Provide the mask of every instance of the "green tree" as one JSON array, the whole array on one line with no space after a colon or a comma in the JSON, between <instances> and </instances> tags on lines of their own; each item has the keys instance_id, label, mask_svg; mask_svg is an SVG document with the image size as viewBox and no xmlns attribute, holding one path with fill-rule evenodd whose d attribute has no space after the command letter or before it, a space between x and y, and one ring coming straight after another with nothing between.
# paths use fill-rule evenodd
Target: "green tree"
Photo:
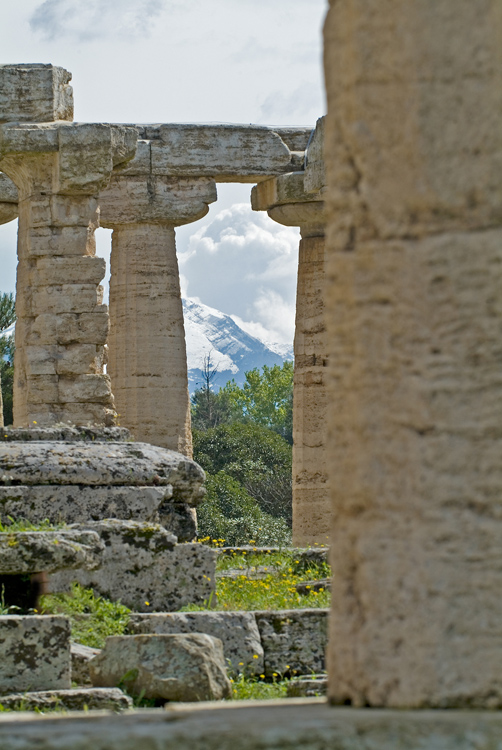
<instances>
[{"instance_id":1,"label":"green tree","mask_svg":"<svg viewBox=\"0 0 502 750\"><path fill-rule=\"evenodd\" d=\"M231 424L223 424L205 431L194 430L194 459L212 476L222 472L234 479L258 504L262 511L274 517L284 519L289 527L292 522L292 454L291 447L281 436L267 428L257 424L235 422Z\"/></svg>"},{"instance_id":2,"label":"green tree","mask_svg":"<svg viewBox=\"0 0 502 750\"><path fill-rule=\"evenodd\" d=\"M256 368L246 373L244 385L240 387L232 380L221 389L222 397L229 398L231 411L236 419L240 421L250 421L268 428L279 434L292 444L293 373L294 368L293 362L285 361L282 366L276 365L272 367L263 366L262 371Z\"/></svg>"},{"instance_id":3,"label":"green tree","mask_svg":"<svg viewBox=\"0 0 502 750\"><path fill-rule=\"evenodd\" d=\"M233 403L229 395L221 391L215 392L213 389L213 382L217 374L217 368L213 363L211 353L204 357L202 372L202 386L194 392L191 398L191 409L192 427L195 429L205 430L213 428L220 424L228 422L235 418Z\"/></svg>"},{"instance_id":4,"label":"green tree","mask_svg":"<svg viewBox=\"0 0 502 750\"><path fill-rule=\"evenodd\" d=\"M8 425L13 423L13 410L14 352L14 336L0 336L0 378L3 406L4 423ZM0 333L10 327L15 320L15 303L13 294L2 293L0 296Z\"/></svg>"}]
</instances>

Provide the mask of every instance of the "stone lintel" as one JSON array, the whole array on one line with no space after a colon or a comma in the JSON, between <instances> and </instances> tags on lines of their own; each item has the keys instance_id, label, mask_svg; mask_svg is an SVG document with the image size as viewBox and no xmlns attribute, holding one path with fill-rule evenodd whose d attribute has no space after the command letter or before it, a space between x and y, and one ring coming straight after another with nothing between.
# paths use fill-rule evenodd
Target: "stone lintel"
<instances>
[{"instance_id":1,"label":"stone lintel","mask_svg":"<svg viewBox=\"0 0 502 750\"><path fill-rule=\"evenodd\" d=\"M256 182L269 176L293 171L299 162L298 151L303 154L311 133L310 129L293 128L275 129L266 126L227 124L156 124L152 125L136 125L140 140L145 143L137 153L137 157L123 170L130 174L144 174L150 155L153 174L167 176L211 176L218 182Z\"/></svg>"},{"instance_id":2,"label":"stone lintel","mask_svg":"<svg viewBox=\"0 0 502 750\"><path fill-rule=\"evenodd\" d=\"M105 746L108 750L128 750L135 748L154 746L159 750L178 750L191 747L203 747L207 750L235 750L236 738L246 737L246 750L272 747L276 750L289 750L293 747L366 749L370 747L391 750L472 750L496 748L502 734L502 712L456 711L420 711L337 708L330 707L323 698L300 698L244 703L209 702L202 704L170 704L167 709L151 709L118 716L89 711L84 715L59 715L55 718L18 712L0 714L0 745L3 750L27 750L36 746L38 750L57 750L63 746L87 750Z\"/></svg>"},{"instance_id":3,"label":"stone lintel","mask_svg":"<svg viewBox=\"0 0 502 750\"><path fill-rule=\"evenodd\" d=\"M51 122L60 120L73 121L73 90L69 83L72 77L71 73L60 67L49 64L20 64L18 65L0 65L0 122Z\"/></svg>"}]
</instances>

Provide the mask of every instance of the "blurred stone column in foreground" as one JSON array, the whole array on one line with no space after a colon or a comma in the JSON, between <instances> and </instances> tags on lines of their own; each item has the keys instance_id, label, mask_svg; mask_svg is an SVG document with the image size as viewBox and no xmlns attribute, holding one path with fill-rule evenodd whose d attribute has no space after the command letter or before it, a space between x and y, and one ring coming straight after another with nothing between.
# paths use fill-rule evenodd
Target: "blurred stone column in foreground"
<instances>
[{"instance_id":1,"label":"blurred stone column in foreground","mask_svg":"<svg viewBox=\"0 0 502 750\"><path fill-rule=\"evenodd\" d=\"M305 171L289 173L260 182L252 190L252 206L254 210L267 210L270 217L281 224L300 227L301 237L299 252L294 349L293 447L293 545L300 546L315 544L327 544L329 540L331 506L328 488L325 454L326 424L326 393L325 372L327 361L324 316L325 255L323 190L324 186L323 144L324 132L324 118L320 118L307 150Z\"/></svg>"},{"instance_id":2,"label":"blurred stone column in foreground","mask_svg":"<svg viewBox=\"0 0 502 750\"><path fill-rule=\"evenodd\" d=\"M208 204L216 200L216 186L211 178L187 179L152 175L149 141L139 141L137 156L124 172L114 176L110 185L100 196L101 224L113 229L112 242L110 296L110 314L111 322L108 371L110 375L120 424L130 429L137 440L171 449L192 457L192 447L185 336L179 275L175 241L175 227L198 220L208 212Z\"/></svg>"},{"instance_id":3,"label":"blurred stone column in foreground","mask_svg":"<svg viewBox=\"0 0 502 750\"><path fill-rule=\"evenodd\" d=\"M326 134L328 275L326 300L329 349L329 465L333 506L332 561L334 575L329 668L331 702L363 706L492 708L502 706L502 234L502 88L501 60L502 18L499 4L488 0L385 0L332 0L325 28L325 64L328 98Z\"/></svg>"},{"instance_id":4,"label":"blurred stone column in foreground","mask_svg":"<svg viewBox=\"0 0 502 750\"><path fill-rule=\"evenodd\" d=\"M98 224L96 194L107 183L115 165L134 156L137 136L135 129L102 124L88 125L72 124L73 99L69 72L51 65L0 65L0 167L16 184L19 195L19 214L14 402L14 425L22 427L36 422L39 426L68 421L76 425L113 423L114 411L109 379L102 372L103 354L108 328L107 307L101 304L102 288L98 286L105 273L105 261L95 257L94 230Z\"/></svg>"}]
</instances>

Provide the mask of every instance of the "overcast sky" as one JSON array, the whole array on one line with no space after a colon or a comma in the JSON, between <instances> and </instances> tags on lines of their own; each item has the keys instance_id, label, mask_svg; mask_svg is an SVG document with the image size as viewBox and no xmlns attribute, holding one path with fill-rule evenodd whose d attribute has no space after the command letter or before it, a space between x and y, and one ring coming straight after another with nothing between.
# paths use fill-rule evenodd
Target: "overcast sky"
<instances>
[{"instance_id":1,"label":"overcast sky","mask_svg":"<svg viewBox=\"0 0 502 750\"><path fill-rule=\"evenodd\" d=\"M321 68L321 29L328 0L44 0L0 0L0 63L51 62L72 71L76 121L140 122L226 122L313 126L325 110ZM297 229L284 227L249 209L249 185L218 185L218 201L204 220L177 230L183 288L187 294L236 317L248 331L281 343L292 340L298 236ZM16 228L15 223L0 226L0 291L14 290ZM110 232L98 230L98 253L107 256Z\"/></svg>"}]
</instances>

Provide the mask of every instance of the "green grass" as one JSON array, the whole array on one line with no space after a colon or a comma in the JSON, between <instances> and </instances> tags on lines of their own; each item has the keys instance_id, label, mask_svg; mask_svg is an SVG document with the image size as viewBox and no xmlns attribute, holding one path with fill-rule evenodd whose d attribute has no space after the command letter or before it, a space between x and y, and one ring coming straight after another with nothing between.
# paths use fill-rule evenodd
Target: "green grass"
<instances>
[{"instance_id":1,"label":"green grass","mask_svg":"<svg viewBox=\"0 0 502 750\"><path fill-rule=\"evenodd\" d=\"M55 524L46 519L36 524L31 523L25 519L20 519L15 521L10 517L8 517L8 523L4 523L0 522L0 533L8 533L28 531L57 531L66 528L66 524Z\"/></svg>"},{"instance_id":2,"label":"green grass","mask_svg":"<svg viewBox=\"0 0 502 750\"><path fill-rule=\"evenodd\" d=\"M73 639L84 645L97 648L103 648L107 636L122 635L125 631L129 618L130 609L117 602L112 602L102 597L96 596L91 589L86 589L75 583L70 594L45 595L42 599L43 614L62 614L68 616L71 622L71 631Z\"/></svg>"},{"instance_id":3,"label":"green grass","mask_svg":"<svg viewBox=\"0 0 502 750\"><path fill-rule=\"evenodd\" d=\"M257 677L248 677L241 675L236 679L231 679L233 692L232 697L233 700L268 700L281 698L285 698L289 680L275 680L272 682L267 682Z\"/></svg>"}]
</instances>

